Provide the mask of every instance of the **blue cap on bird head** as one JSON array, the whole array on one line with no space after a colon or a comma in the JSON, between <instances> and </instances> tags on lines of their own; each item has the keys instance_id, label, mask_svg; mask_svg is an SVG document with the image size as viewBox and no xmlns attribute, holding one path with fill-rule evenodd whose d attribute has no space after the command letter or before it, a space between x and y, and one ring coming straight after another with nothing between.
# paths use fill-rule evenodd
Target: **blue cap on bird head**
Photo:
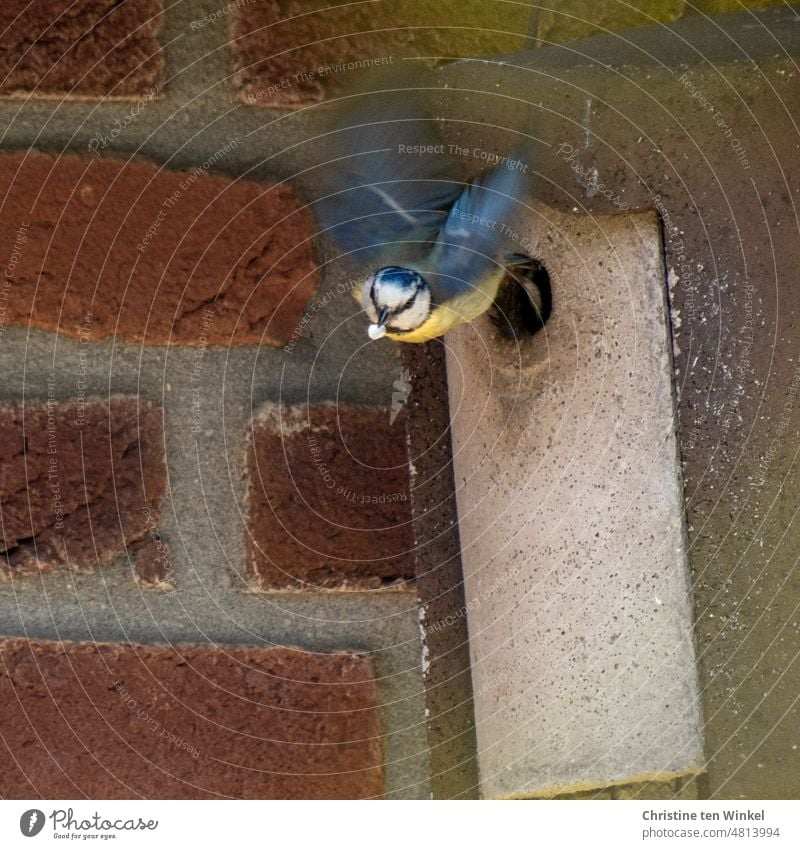
<instances>
[{"instance_id":1,"label":"blue cap on bird head","mask_svg":"<svg viewBox=\"0 0 800 849\"><path fill-rule=\"evenodd\" d=\"M429 317L432 306L432 300L429 286L421 274L413 269L397 266L387 266L376 271L366 282L362 290L361 304L372 322L367 331L371 339L379 339L388 332L400 334L414 330L421 326Z\"/></svg>"}]
</instances>

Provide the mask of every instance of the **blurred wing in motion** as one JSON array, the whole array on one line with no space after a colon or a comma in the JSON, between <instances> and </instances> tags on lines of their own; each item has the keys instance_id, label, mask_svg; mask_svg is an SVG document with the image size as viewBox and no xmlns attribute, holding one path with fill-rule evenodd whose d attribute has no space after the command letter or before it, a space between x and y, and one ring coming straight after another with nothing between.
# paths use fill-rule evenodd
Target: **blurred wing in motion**
<instances>
[{"instance_id":1,"label":"blurred wing in motion","mask_svg":"<svg viewBox=\"0 0 800 849\"><path fill-rule=\"evenodd\" d=\"M378 257L386 246L401 242L433 242L455 200L464 189L460 159L449 154L448 146L441 138L437 121L425 109L424 72L378 76L381 81L377 86L373 78L370 90L341 97L327 133L323 137L323 164L313 171L314 189L317 199L313 206L319 223L345 252L358 252L357 260Z\"/></svg>"},{"instance_id":2,"label":"blurred wing in motion","mask_svg":"<svg viewBox=\"0 0 800 849\"><path fill-rule=\"evenodd\" d=\"M515 233L516 224L524 215L526 206L531 202L531 146L523 146L493 169L478 178L463 191L449 213L436 244L437 295L440 299L459 296L487 278L496 277L504 267L516 266L520 261L519 234Z\"/></svg>"}]
</instances>

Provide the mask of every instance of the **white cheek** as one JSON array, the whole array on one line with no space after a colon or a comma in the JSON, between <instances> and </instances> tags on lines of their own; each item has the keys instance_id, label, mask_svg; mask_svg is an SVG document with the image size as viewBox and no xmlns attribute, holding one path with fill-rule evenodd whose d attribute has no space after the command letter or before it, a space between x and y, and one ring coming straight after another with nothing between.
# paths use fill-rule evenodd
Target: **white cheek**
<instances>
[{"instance_id":1,"label":"white cheek","mask_svg":"<svg viewBox=\"0 0 800 849\"><path fill-rule=\"evenodd\" d=\"M386 306L391 311L399 309L409 298L411 292L408 288L385 283L380 286L380 303Z\"/></svg>"},{"instance_id":2,"label":"white cheek","mask_svg":"<svg viewBox=\"0 0 800 849\"><path fill-rule=\"evenodd\" d=\"M413 330L421 326L426 320L430 311L430 294L424 291L419 293L412 305L397 315L393 317L389 329L406 330Z\"/></svg>"}]
</instances>

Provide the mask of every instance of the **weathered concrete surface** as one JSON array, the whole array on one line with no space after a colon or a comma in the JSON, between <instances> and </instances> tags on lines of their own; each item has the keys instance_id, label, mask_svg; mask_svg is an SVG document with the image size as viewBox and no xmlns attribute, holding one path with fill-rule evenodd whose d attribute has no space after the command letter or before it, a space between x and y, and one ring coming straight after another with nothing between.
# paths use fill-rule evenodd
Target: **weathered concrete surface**
<instances>
[{"instance_id":1,"label":"weathered concrete surface","mask_svg":"<svg viewBox=\"0 0 800 849\"><path fill-rule=\"evenodd\" d=\"M411 495L414 525L417 593L420 601L420 626L423 642L426 713L433 798L475 798L478 794L478 780L467 623L452 457L450 412L447 397L445 341L437 339L423 345L402 345L403 361L411 391L405 408L411 473Z\"/></svg>"},{"instance_id":2,"label":"weathered concrete surface","mask_svg":"<svg viewBox=\"0 0 800 849\"><path fill-rule=\"evenodd\" d=\"M797 330L800 307L797 198L800 191L800 139L798 135L800 30L794 8L708 19L698 18L671 26L541 50L528 57L505 57L498 66L475 62L444 69L441 82L448 85L442 113L460 119L480 116L484 128L454 122L450 137L480 150L508 151L533 124L540 144L538 197L557 208L588 214L656 209L662 221L673 312L680 451L682 456L704 714L708 781L704 791L714 798L800 798L799 708L800 624L798 617L800 476L796 475L800 346Z\"/></svg>"},{"instance_id":3,"label":"weathered concrete surface","mask_svg":"<svg viewBox=\"0 0 800 849\"><path fill-rule=\"evenodd\" d=\"M546 261L553 285L554 311L544 333L516 342L505 342L487 317L455 332L448 339L448 371L456 485L469 627L481 791L484 796L541 795L626 782L642 774L667 776L699 770L703 762L681 490L676 447L671 365L659 227L655 215L585 217L536 208L512 224L521 244Z\"/></svg>"}]
</instances>

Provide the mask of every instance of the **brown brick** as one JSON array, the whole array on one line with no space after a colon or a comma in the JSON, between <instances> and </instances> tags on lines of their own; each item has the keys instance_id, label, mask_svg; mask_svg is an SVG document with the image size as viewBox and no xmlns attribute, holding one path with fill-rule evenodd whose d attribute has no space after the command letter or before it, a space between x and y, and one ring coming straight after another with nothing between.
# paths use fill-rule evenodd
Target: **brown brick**
<instances>
[{"instance_id":1,"label":"brown brick","mask_svg":"<svg viewBox=\"0 0 800 849\"><path fill-rule=\"evenodd\" d=\"M5 798L255 798L361 798L383 795L382 758L377 693L369 659L348 653L319 654L292 649L203 646L157 646L35 642L11 638L0 643L0 738L8 751L0 775L0 794Z\"/></svg>"},{"instance_id":2,"label":"brown brick","mask_svg":"<svg viewBox=\"0 0 800 849\"><path fill-rule=\"evenodd\" d=\"M172 565L171 550L169 544L162 535L153 512L144 514L147 524L147 540L135 551L134 560L134 572L137 582L144 588L163 590L171 590L175 588Z\"/></svg>"},{"instance_id":3,"label":"brown brick","mask_svg":"<svg viewBox=\"0 0 800 849\"><path fill-rule=\"evenodd\" d=\"M157 38L161 25L161 0L60 0L5 0L0 6L0 30L3 34L0 55L0 95L25 97L118 98L150 97L162 87L164 75L164 60Z\"/></svg>"},{"instance_id":4,"label":"brown brick","mask_svg":"<svg viewBox=\"0 0 800 849\"><path fill-rule=\"evenodd\" d=\"M17 574L62 566L91 567L104 562L127 547L144 548L155 545L150 530L158 518L159 502L166 486L161 411L148 403L130 398L114 398L107 401L3 405L0 410L0 572Z\"/></svg>"},{"instance_id":5,"label":"brown brick","mask_svg":"<svg viewBox=\"0 0 800 849\"><path fill-rule=\"evenodd\" d=\"M289 186L229 180L202 172L169 172L144 162L125 162L109 159L17 154L0 157L0 256L7 271L2 282L0 324L21 324L80 337L87 313L91 315L91 341L116 334L133 343L197 345L286 344L318 282L309 236L314 232L313 216L297 203Z\"/></svg>"},{"instance_id":6,"label":"brown brick","mask_svg":"<svg viewBox=\"0 0 800 849\"><path fill-rule=\"evenodd\" d=\"M392 585L414 578L413 550L407 454L403 416L391 423L387 409L329 405L286 407L268 404L252 422L248 452L247 538L249 570L263 589L369 589Z\"/></svg>"},{"instance_id":7,"label":"brown brick","mask_svg":"<svg viewBox=\"0 0 800 849\"><path fill-rule=\"evenodd\" d=\"M256 0L238 5L231 15L231 35L242 99L249 103L272 106L297 107L323 100L343 87L350 73L363 73L363 69L413 56L452 58L514 52L524 47L530 13L530 6L489 0L382 0L366 3L329 2L325 0ZM359 62L355 69L346 65Z\"/></svg>"}]
</instances>

